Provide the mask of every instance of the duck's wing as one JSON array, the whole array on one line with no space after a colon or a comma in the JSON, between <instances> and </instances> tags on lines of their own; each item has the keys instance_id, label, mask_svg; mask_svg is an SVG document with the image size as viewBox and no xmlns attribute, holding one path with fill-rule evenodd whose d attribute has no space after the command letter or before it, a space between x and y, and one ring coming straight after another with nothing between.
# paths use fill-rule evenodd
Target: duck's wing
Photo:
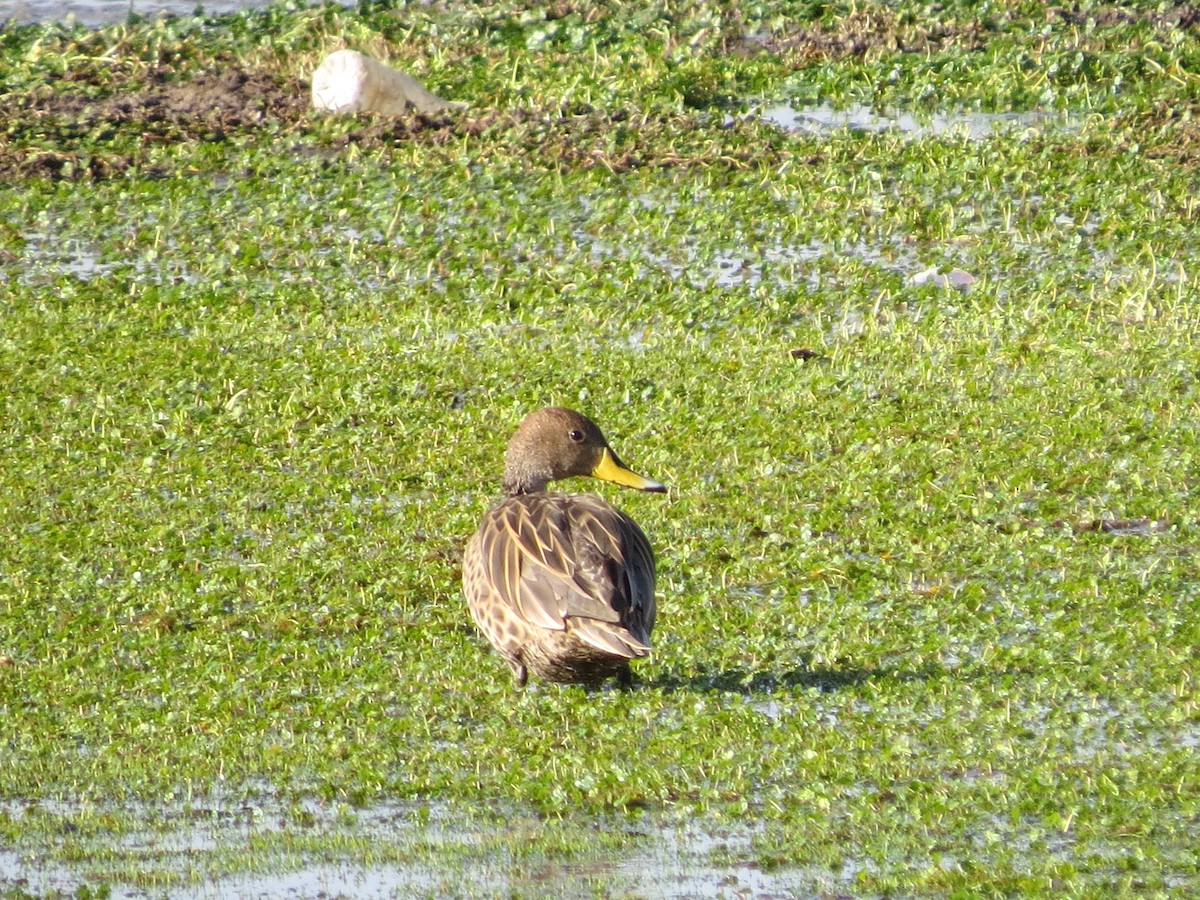
<instances>
[{"instance_id":1,"label":"duck's wing","mask_svg":"<svg viewBox=\"0 0 1200 900\"><path fill-rule=\"evenodd\" d=\"M491 588L524 620L540 627L562 631L570 626L583 639L606 652L628 657L646 655L655 614L653 553L644 534L634 521L598 497L587 495L541 494L511 498L490 512L481 531L482 554Z\"/></svg>"}]
</instances>

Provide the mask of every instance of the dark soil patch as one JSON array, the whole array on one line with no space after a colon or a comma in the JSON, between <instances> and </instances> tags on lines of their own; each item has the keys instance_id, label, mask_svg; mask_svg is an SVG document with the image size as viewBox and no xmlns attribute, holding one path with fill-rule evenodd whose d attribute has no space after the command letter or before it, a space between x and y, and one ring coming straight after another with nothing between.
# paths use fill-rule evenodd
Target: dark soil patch
<instances>
[{"instance_id":1,"label":"dark soil patch","mask_svg":"<svg viewBox=\"0 0 1200 900\"><path fill-rule=\"evenodd\" d=\"M199 130L209 139L219 139L227 133L261 125L271 119L281 122L294 122L304 114L309 102L307 85L297 79L283 84L263 72L227 70L220 74L204 73L185 83L162 82L131 95L110 97L81 111L84 116L116 126L130 123L169 135L194 136Z\"/></svg>"},{"instance_id":2,"label":"dark soil patch","mask_svg":"<svg viewBox=\"0 0 1200 900\"><path fill-rule=\"evenodd\" d=\"M1160 29L1189 28L1200 22L1200 6L1192 4L1167 5L1165 9L1138 9L1119 6L1080 10L1077 4L1070 8L1060 8L1053 10L1065 21L1074 25L1087 25L1090 20L1098 26L1109 26L1142 22L1148 22Z\"/></svg>"},{"instance_id":3,"label":"dark soil patch","mask_svg":"<svg viewBox=\"0 0 1200 900\"><path fill-rule=\"evenodd\" d=\"M151 69L143 76L144 86L132 91L117 90L98 100L84 92L39 93L9 98L12 105L5 117L17 118L22 113L88 128L100 121L115 126L134 123L160 132L172 127L185 131L196 122L205 122L211 127L234 129L261 122L268 117L284 120L294 119L306 109L308 102L307 87L297 79L286 85L266 73L227 68L219 74L205 72L188 81L173 81L167 69Z\"/></svg>"},{"instance_id":4,"label":"dark soil patch","mask_svg":"<svg viewBox=\"0 0 1200 900\"><path fill-rule=\"evenodd\" d=\"M726 52L740 54L771 53L798 63L842 59L848 57L869 57L891 52L937 52L953 46L969 50L982 49L989 27L977 20L963 23L948 22L931 28L918 27L902 22L897 12L886 8L874 8L850 14L831 25L798 22L790 29L771 33L749 34L735 23L726 30L723 48Z\"/></svg>"},{"instance_id":5,"label":"dark soil patch","mask_svg":"<svg viewBox=\"0 0 1200 900\"><path fill-rule=\"evenodd\" d=\"M878 5L857 10L829 24L797 21L782 29L769 33L749 34L736 13L727 20L722 44L725 52L739 54L772 53L799 63L815 61L834 61L849 57L869 58L892 52L933 53L955 48L970 51L983 49L990 37L1009 28L1017 11L964 21L949 21L931 25L909 22L901 5L894 8ZM1138 9L1120 6L1081 9L1077 5L1054 8L1049 11L1069 24L1082 27L1091 22L1101 27L1125 24L1148 23L1158 30L1190 28L1200 23L1200 4L1169 5L1156 9Z\"/></svg>"},{"instance_id":6,"label":"dark soil patch","mask_svg":"<svg viewBox=\"0 0 1200 900\"><path fill-rule=\"evenodd\" d=\"M383 147L416 140L431 146L449 145L459 154L464 140L487 135L488 146L501 155L529 159L534 166L589 170L600 167L619 173L642 168L684 168L696 166L715 166L737 169L777 165L792 154L782 133L745 123L734 123L716 140L712 129L696 129L696 119L686 116L650 115L627 109L602 111L584 107L552 114L531 110L487 111L481 114L437 117L413 116L401 119L374 119L338 140L334 146Z\"/></svg>"},{"instance_id":7,"label":"dark soil patch","mask_svg":"<svg viewBox=\"0 0 1200 900\"><path fill-rule=\"evenodd\" d=\"M228 68L218 74L206 72L187 82L172 81L163 69L149 71L141 88L129 91L118 90L98 99L80 91L57 93L46 92L8 98L7 109L0 111L0 134L7 138L0 147L0 179L31 177L68 178L108 178L136 166L145 147L170 141L221 141L235 133L266 126L289 126L301 120L308 106L308 86L296 79L284 83L266 73ZM130 147L123 152L116 149L121 142Z\"/></svg>"},{"instance_id":8,"label":"dark soil patch","mask_svg":"<svg viewBox=\"0 0 1200 900\"><path fill-rule=\"evenodd\" d=\"M226 67L220 74L204 73L189 81L173 81L164 70L152 70L141 78L137 90L110 90L99 98L84 92L92 85L62 93L47 91L17 98L0 117L0 179L40 177L62 180L114 178L132 170L149 177L171 174L150 169L145 163L148 148L172 142L213 142L262 131L275 140L282 134L304 135L300 143L325 156L350 146L384 149L413 141L434 147L450 145L456 155L465 141L486 136L493 151L528 159L535 165L587 169L601 167L618 172L644 167L715 165L742 168L778 161L784 139L762 130L730 133L715 141L711 128L697 131L694 119L684 116L647 115L631 110L598 111L587 107L549 112L526 110L466 112L431 116L416 114L400 118L360 116L354 129L331 139L310 117L308 85L298 79L282 81L266 73Z\"/></svg>"}]
</instances>

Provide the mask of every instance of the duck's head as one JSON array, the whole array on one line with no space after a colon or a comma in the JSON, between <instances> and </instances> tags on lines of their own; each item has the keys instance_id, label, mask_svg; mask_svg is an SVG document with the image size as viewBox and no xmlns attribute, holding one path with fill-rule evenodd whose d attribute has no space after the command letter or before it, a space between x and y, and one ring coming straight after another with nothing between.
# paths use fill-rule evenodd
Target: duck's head
<instances>
[{"instance_id":1,"label":"duck's head","mask_svg":"<svg viewBox=\"0 0 1200 900\"><path fill-rule=\"evenodd\" d=\"M509 442L506 456L505 489L508 494L521 494L544 490L548 482L573 476L589 476L645 491L666 492L665 486L634 472L625 466L609 446L598 426L584 415L563 407L546 407L529 414L521 423Z\"/></svg>"}]
</instances>

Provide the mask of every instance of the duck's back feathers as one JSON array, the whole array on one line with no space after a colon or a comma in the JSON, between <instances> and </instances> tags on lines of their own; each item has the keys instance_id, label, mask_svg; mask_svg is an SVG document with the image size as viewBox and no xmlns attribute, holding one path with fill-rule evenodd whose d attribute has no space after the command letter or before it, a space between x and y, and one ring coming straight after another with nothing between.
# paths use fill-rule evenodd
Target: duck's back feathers
<instances>
[{"instance_id":1,"label":"duck's back feathers","mask_svg":"<svg viewBox=\"0 0 1200 900\"><path fill-rule=\"evenodd\" d=\"M492 644L503 654L521 680L526 666L552 681L594 681L618 672L632 659L648 655L655 614L653 553L644 533L631 518L596 496L540 492L510 497L491 510L468 546L464 566L464 581L471 613Z\"/></svg>"}]
</instances>

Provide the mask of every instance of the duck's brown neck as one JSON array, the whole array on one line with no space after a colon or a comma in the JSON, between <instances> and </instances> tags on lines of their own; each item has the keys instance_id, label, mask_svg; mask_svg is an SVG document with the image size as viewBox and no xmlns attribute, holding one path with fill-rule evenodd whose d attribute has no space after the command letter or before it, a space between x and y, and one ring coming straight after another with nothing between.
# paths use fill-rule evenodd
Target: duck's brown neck
<instances>
[{"instance_id":1,"label":"duck's brown neck","mask_svg":"<svg viewBox=\"0 0 1200 900\"><path fill-rule=\"evenodd\" d=\"M506 473L504 481L504 491L507 496L516 496L546 491L549 479L529 472L524 472L510 468Z\"/></svg>"}]
</instances>

